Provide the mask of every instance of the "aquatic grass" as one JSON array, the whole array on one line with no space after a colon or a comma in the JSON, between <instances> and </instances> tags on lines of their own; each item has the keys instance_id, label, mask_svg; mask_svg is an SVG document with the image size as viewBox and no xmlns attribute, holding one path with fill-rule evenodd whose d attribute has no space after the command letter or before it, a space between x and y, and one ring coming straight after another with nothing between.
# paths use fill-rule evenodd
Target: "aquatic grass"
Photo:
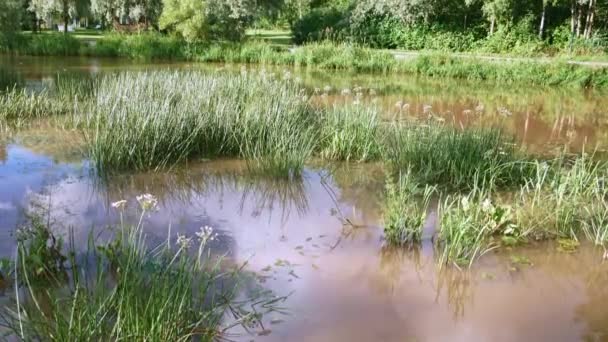
<instances>
[{"instance_id":1,"label":"aquatic grass","mask_svg":"<svg viewBox=\"0 0 608 342\"><path fill-rule=\"evenodd\" d=\"M4 122L19 121L27 121L33 119L57 115L63 115L69 113L74 109L73 104L60 98L49 95L48 91L43 91L39 93L30 92L24 89L13 88L13 89L0 94L0 121Z\"/></svg>"},{"instance_id":2,"label":"aquatic grass","mask_svg":"<svg viewBox=\"0 0 608 342\"><path fill-rule=\"evenodd\" d=\"M387 175L386 185L385 206L383 218L384 224L384 233L386 241L392 245L399 245L412 244L421 242L424 225L428 212L431 198L435 191L433 187L426 186L423 190L414 180L414 177L408 173L401 173L395 182L391 175Z\"/></svg>"},{"instance_id":3,"label":"aquatic grass","mask_svg":"<svg viewBox=\"0 0 608 342\"><path fill-rule=\"evenodd\" d=\"M23 81L20 75L15 71L11 69L7 68L3 66L0 66L0 94L5 91L9 91L12 89L21 87Z\"/></svg>"},{"instance_id":4,"label":"aquatic grass","mask_svg":"<svg viewBox=\"0 0 608 342\"><path fill-rule=\"evenodd\" d=\"M440 223L438 245L442 253L441 263L452 262L470 266L474 259L478 258L486 252L504 245L509 246L533 240L567 239L572 242L584 237L596 244L606 247L608 211L607 198L608 190L604 185L604 180L608 174L608 163L601 161L597 161L591 156L584 154L574 158L562 156L550 162L537 162L533 164L535 174L517 191L501 195L486 188L476 188L466 195L447 195L439 208Z\"/></svg>"},{"instance_id":5,"label":"aquatic grass","mask_svg":"<svg viewBox=\"0 0 608 342\"><path fill-rule=\"evenodd\" d=\"M320 127L321 127L319 149L319 153L322 158L330 160L363 162L377 160L380 156L380 145L378 136L380 129L379 111L377 107L364 106L357 103L357 98L354 98L355 103L340 105L335 105L322 111Z\"/></svg>"},{"instance_id":6,"label":"aquatic grass","mask_svg":"<svg viewBox=\"0 0 608 342\"><path fill-rule=\"evenodd\" d=\"M473 128L464 130L441 123L428 122L430 123L396 123L391 125L386 129L383 155L385 160L397 171L411 170L420 183L437 185L457 190L466 190L478 186L486 184L494 186L506 186L523 183L529 171L527 163L524 156L519 154L511 138L498 129L488 128Z\"/></svg>"},{"instance_id":7,"label":"aquatic grass","mask_svg":"<svg viewBox=\"0 0 608 342\"><path fill-rule=\"evenodd\" d=\"M476 189L465 195L449 195L440 203L438 208L440 224L436 245L440 252L440 264L452 263L456 265L464 265L470 267L475 260L499 246L500 240L496 237L502 237L510 240L517 235L518 227L514 219L511 207L497 205L490 200L489 195L482 189Z\"/></svg>"},{"instance_id":8,"label":"aquatic grass","mask_svg":"<svg viewBox=\"0 0 608 342\"><path fill-rule=\"evenodd\" d=\"M90 129L86 131L91 158L101 171L136 169L155 169L172 166L179 162L197 158L222 157L242 157L266 171L274 171L278 174L287 174L300 171L314 149L316 126L316 119L296 85L290 82L244 73L240 75L205 75L193 72L157 72L153 73L127 73L102 79L88 120Z\"/></svg>"},{"instance_id":9,"label":"aquatic grass","mask_svg":"<svg viewBox=\"0 0 608 342\"><path fill-rule=\"evenodd\" d=\"M573 160L562 156L551 162L536 162L535 167L535 177L529 179L519 192L517 200L518 212L518 219L535 237L564 238L577 239L585 226L587 235L591 236L593 231L602 233L597 225L606 213L602 204L606 201L608 190L603 183L608 175L608 164L603 161L596 161L591 155L583 154Z\"/></svg>"},{"instance_id":10,"label":"aquatic grass","mask_svg":"<svg viewBox=\"0 0 608 342\"><path fill-rule=\"evenodd\" d=\"M209 252L209 243L217 237L211 228L204 227L193 238L177 234L177 240L172 236L154 248L148 245L143 223L145 214L155 209L156 199L147 193L137 198L141 207L141 218L135 227L123 222L122 213L128 201L117 201L112 206L121 211L121 224L112 240L101 244L89 238L89 248L84 252L79 252L71 240L69 250L44 248L48 242L52 248L60 238L54 236L49 227L39 227L19 242L15 271L17 278L13 305L5 304L0 311L3 325L8 328L12 336L25 340L79 341L104 340L187 341L193 340L210 341L219 338L226 329L241 324L255 327L257 320L266 310L249 311L257 304L270 302L266 297L252 295L252 298L236 300L244 272L240 267L225 267ZM46 250L64 254L58 264L62 269L48 268L43 264L26 262L36 256L40 261ZM40 270L50 274L68 271L70 276L55 282L37 282L32 278L40 274ZM239 313L233 320L229 319L230 312Z\"/></svg>"}]
</instances>

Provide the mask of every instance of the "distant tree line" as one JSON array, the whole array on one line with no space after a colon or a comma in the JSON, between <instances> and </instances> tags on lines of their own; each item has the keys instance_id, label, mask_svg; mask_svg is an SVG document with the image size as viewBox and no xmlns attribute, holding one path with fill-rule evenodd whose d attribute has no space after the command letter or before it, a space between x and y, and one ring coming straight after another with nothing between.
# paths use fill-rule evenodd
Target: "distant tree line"
<instances>
[{"instance_id":1,"label":"distant tree line","mask_svg":"<svg viewBox=\"0 0 608 342\"><path fill-rule=\"evenodd\" d=\"M62 23L65 31L69 22L76 18L86 18L88 23L112 29L124 25L137 25L145 29L173 32L191 41L214 39L240 40L249 27L275 28L280 27L291 27L296 43L326 39L353 42L375 47L418 49L437 49L458 50L485 49L489 51L503 51L511 49L532 49L579 44L596 45L605 48L608 29L608 0L1 0L0 5L0 33L23 29L37 31L43 23Z\"/></svg>"}]
</instances>

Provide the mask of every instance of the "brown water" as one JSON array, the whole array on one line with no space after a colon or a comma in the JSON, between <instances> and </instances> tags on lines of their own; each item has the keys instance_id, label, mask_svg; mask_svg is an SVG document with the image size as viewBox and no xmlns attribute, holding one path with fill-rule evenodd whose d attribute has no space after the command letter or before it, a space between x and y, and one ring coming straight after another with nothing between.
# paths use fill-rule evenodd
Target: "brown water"
<instances>
[{"instance_id":1,"label":"brown water","mask_svg":"<svg viewBox=\"0 0 608 342\"><path fill-rule=\"evenodd\" d=\"M284 305L290 314L272 314L264 319L265 336L242 334L233 339L248 341L608 341L608 262L602 260L603 251L586 245L573 254L560 253L550 244L486 255L469 272L450 268L439 269L431 241L414 250L386 248L383 243L381 217L384 181L380 165L339 165L307 168L302 177L289 182L250 175L242 161L227 160L195 163L168 173L126 175L101 182L93 176L87 161L82 159L82 139L79 132L54 128L42 122L30 128L5 134L0 139L0 257L14 254L15 243L12 234L26 212L48 211L59 234L74 226L76 241L83 247L92 229L102 235L104 226L119 220L108 204L121 198L129 200L129 219L136 217L134 196L150 192L159 198L160 209L145 219L150 241L166 240L169 226L173 237L178 233L192 235L203 225L211 225L221 236L211 245L214 250L237 262L248 261L248 269L256 273L259 281L280 295L290 295ZM366 78L335 75L334 90L374 82L386 85L381 98L389 108L399 99L417 104L431 104L436 112L454 111L477 106L483 100L485 113L493 104L511 107L512 115L477 114L476 120L502 123L516 128L523 124L515 119L531 107L525 141L545 150L552 127L564 117L579 135L584 133L589 144L602 143L606 99L601 94L554 90L543 93L535 88L528 91L498 87L494 90L429 80L400 80L395 77ZM93 63L98 70L158 67L110 60L60 60L22 59L19 69L33 85L61 68L90 70ZM331 75L303 74L304 81L312 87L331 82ZM531 265L514 263L512 257L530 261ZM549 149L564 142L556 137ZM555 108L563 108L563 115L554 113Z\"/></svg>"}]
</instances>

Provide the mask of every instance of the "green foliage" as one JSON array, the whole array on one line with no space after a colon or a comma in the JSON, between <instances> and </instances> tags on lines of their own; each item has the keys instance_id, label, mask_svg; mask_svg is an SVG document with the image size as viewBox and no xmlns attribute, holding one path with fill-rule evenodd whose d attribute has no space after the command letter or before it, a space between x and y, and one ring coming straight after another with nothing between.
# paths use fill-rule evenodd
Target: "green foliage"
<instances>
[{"instance_id":1,"label":"green foliage","mask_svg":"<svg viewBox=\"0 0 608 342\"><path fill-rule=\"evenodd\" d=\"M297 44L302 44L308 42L320 41L326 39L339 40L339 37L343 28L345 17L343 13L337 9L332 7L327 8L322 8L314 9L298 20L293 23L292 27L293 41Z\"/></svg>"},{"instance_id":2,"label":"green foliage","mask_svg":"<svg viewBox=\"0 0 608 342\"><path fill-rule=\"evenodd\" d=\"M402 72L417 74L434 77L446 77L480 81L489 80L502 83L525 83L546 86L573 86L583 88L601 88L608 85L608 68L592 68L558 62L545 63L537 62L504 62L500 60L492 60L486 61L473 58L465 58L433 54L419 56L411 61L398 63L397 68Z\"/></svg>"},{"instance_id":3,"label":"green foliage","mask_svg":"<svg viewBox=\"0 0 608 342\"><path fill-rule=\"evenodd\" d=\"M400 171L411 170L412 174L423 184L443 185L455 189L470 189L480 184L484 184L491 187L495 185L504 186L524 183L527 171L527 167L518 154L510 138L499 131L494 129L472 129L462 130L446 125L430 123L426 125L415 124L393 125L386 134L385 153L384 159L389 161L393 168Z\"/></svg>"},{"instance_id":4,"label":"green foliage","mask_svg":"<svg viewBox=\"0 0 608 342\"><path fill-rule=\"evenodd\" d=\"M4 0L0 2L0 51L3 46L10 44L14 38L15 34L19 31L21 23L21 15L23 11L21 1L17 0Z\"/></svg>"},{"instance_id":5,"label":"green foliage","mask_svg":"<svg viewBox=\"0 0 608 342\"><path fill-rule=\"evenodd\" d=\"M375 160L380 157L380 145L378 139L378 135L380 131L380 122L378 118L379 113L376 108L365 106L358 104L358 98L363 96L355 89L354 100L355 104L336 105L332 108L326 110L321 122L321 132L320 153L321 157L332 160L351 161L366 161ZM344 100L350 102L350 96Z\"/></svg>"},{"instance_id":6,"label":"green foliage","mask_svg":"<svg viewBox=\"0 0 608 342\"><path fill-rule=\"evenodd\" d=\"M401 245L417 243L421 242L424 225L427 217L431 198L434 192L434 188L427 186L424 190L420 189L418 184L414 180L415 177L408 173L400 173L396 184L391 175L387 175L386 187L385 208L383 217L385 238L388 243L392 245Z\"/></svg>"},{"instance_id":7,"label":"green foliage","mask_svg":"<svg viewBox=\"0 0 608 342\"><path fill-rule=\"evenodd\" d=\"M171 166L175 163L197 157L226 156L238 156L246 158L265 170L283 174L300 171L304 162L312 153L316 125L307 104L303 102L297 87L287 82L251 75L232 76L222 75L207 76L197 73L179 73L159 72L155 73L124 74L104 78L100 84L93 111L88 119L91 130L87 132L90 155L101 170L146 169Z\"/></svg>"},{"instance_id":8,"label":"green foliage","mask_svg":"<svg viewBox=\"0 0 608 342\"><path fill-rule=\"evenodd\" d=\"M190 0L163 0L163 12L160 18L160 27L175 32L190 42L219 39L234 41L238 41L243 38L248 24L251 20L250 9L251 1L226 0L212 1Z\"/></svg>"},{"instance_id":9,"label":"green foliage","mask_svg":"<svg viewBox=\"0 0 608 342\"><path fill-rule=\"evenodd\" d=\"M146 33L144 34L131 35L125 34L112 34L106 35L100 39L96 40L95 44L83 50L83 54L94 56L113 57L125 57L133 59L144 59L148 60L155 59L184 59L187 45L183 40L176 37L163 35L155 33Z\"/></svg>"},{"instance_id":10,"label":"green foliage","mask_svg":"<svg viewBox=\"0 0 608 342\"><path fill-rule=\"evenodd\" d=\"M10 52L25 55L48 56L72 56L80 54L81 45L80 41L71 36L58 33L50 33L46 34L18 34L13 36L11 40L3 45L0 40L0 51Z\"/></svg>"},{"instance_id":11,"label":"green foliage","mask_svg":"<svg viewBox=\"0 0 608 342\"><path fill-rule=\"evenodd\" d=\"M212 341L223 332L220 324L229 319L227 312L239 313L232 326L241 324L256 327L256 320L272 305L264 293L250 293L240 304L235 301L244 273L240 268L220 268L220 259L211 256L207 245L217 237L211 228L203 228L193 237L179 235L175 246L171 236L159 246L148 246L142 223L143 216L155 208L157 201L152 195L137 196L142 209L139 226L123 224L116 228L115 239L102 243L89 239L88 251L82 252L71 243L68 249L64 248L48 226L36 220L19 241L19 252L16 260L18 279L14 303L3 305L1 314L4 333L23 340L65 341L122 340L139 339L149 341ZM251 312L243 306L265 305L261 311ZM67 275L50 281L44 281L42 275ZM114 205L122 211L127 201L120 201Z\"/></svg>"},{"instance_id":12,"label":"green foliage","mask_svg":"<svg viewBox=\"0 0 608 342\"><path fill-rule=\"evenodd\" d=\"M449 262L459 265L471 265L474 260L497 247L497 243L493 237L497 234L509 233L515 229L511 209L507 207L494 206L488 198L484 198L486 193L477 189L470 194L461 196L448 196L440 205L439 209L441 224L439 232L437 245L441 251L441 263L445 264Z\"/></svg>"}]
</instances>

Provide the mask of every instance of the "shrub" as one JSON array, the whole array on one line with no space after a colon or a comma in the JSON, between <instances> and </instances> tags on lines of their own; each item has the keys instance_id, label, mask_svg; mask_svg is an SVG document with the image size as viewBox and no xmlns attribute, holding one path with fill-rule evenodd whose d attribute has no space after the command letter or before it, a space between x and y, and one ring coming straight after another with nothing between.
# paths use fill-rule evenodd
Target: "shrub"
<instances>
[{"instance_id":1,"label":"shrub","mask_svg":"<svg viewBox=\"0 0 608 342\"><path fill-rule=\"evenodd\" d=\"M313 42L328 39L335 40L339 40L345 25L345 17L344 13L332 7L325 7L314 9L304 16L292 24L293 41L297 44L302 44L308 42Z\"/></svg>"}]
</instances>

